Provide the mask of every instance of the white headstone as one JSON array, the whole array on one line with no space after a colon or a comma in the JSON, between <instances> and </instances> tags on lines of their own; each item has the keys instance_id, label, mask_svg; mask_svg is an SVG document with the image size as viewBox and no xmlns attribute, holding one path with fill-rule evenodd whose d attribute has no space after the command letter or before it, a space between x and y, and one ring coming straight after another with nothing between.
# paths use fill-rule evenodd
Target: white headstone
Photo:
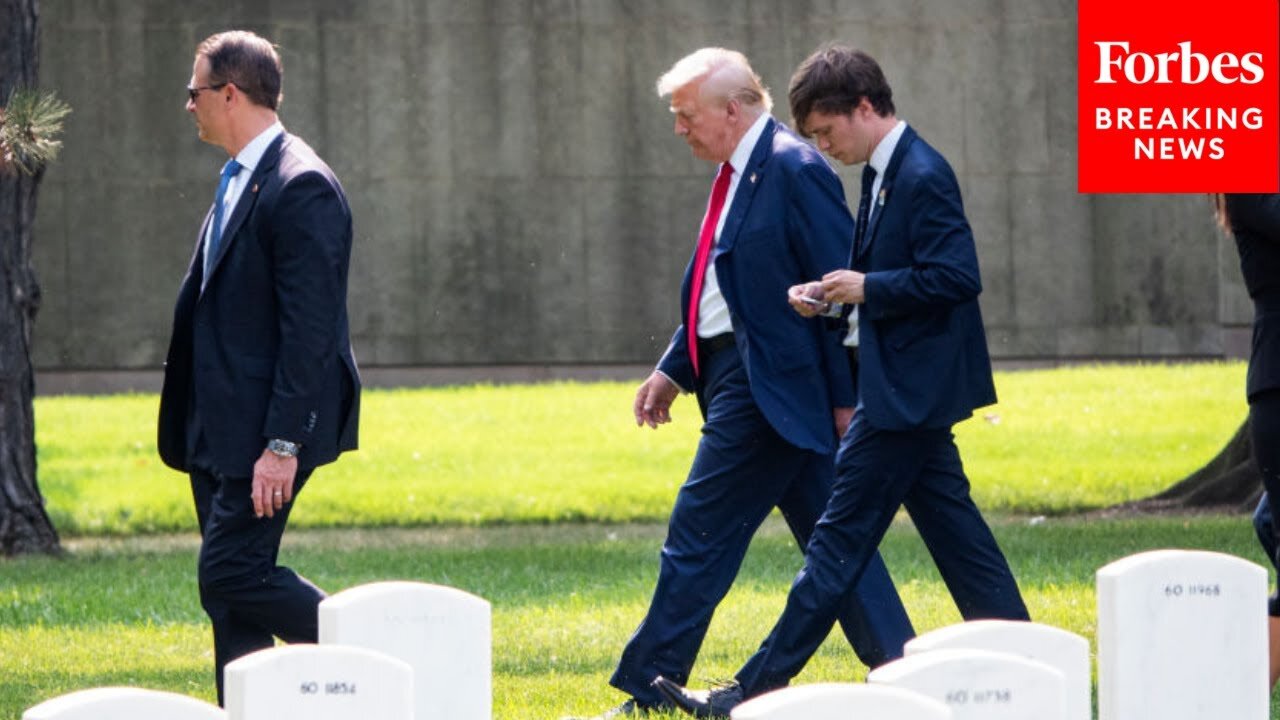
<instances>
[{"instance_id":1,"label":"white headstone","mask_svg":"<svg viewBox=\"0 0 1280 720\"><path fill-rule=\"evenodd\" d=\"M1098 618L1098 687L1100 720L1219 718L1237 720L1265 720L1269 713L1269 701L1266 602L1268 573L1257 565L1232 556L1202 551L1160 550L1130 556L1101 568L1097 574Z\"/></svg>"},{"instance_id":2,"label":"white headstone","mask_svg":"<svg viewBox=\"0 0 1280 720\"><path fill-rule=\"evenodd\" d=\"M228 720L413 720L412 693L413 673L406 663L381 653L354 647L295 644L262 650L235 660L225 666L225 701Z\"/></svg>"},{"instance_id":3,"label":"white headstone","mask_svg":"<svg viewBox=\"0 0 1280 720\"><path fill-rule=\"evenodd\" d=\"M356 646L379 651L405 661L415 670L415 720L490 720L492 709L492 652L490 604L483 599L452 587L410 582L380 582L355 587L326 598L319 606L319 643Z\"/></svg>"},{"instance_id":4,"label":"white headstone","mask_svg":"<svg viewBox=\"0 0 1280 720\"><path fill-rule=\"evenodd\" d=\"M841 683L821 683L791 686L756 697L735 707L731 713L732 720L952 720L952 711L943 703L915 692L893 686Z\"/></svg>"},{"instance_id":5,"label":"white headstone","mask_svg":"<svg viewBox=\"0 0 1280 720\"><path fill-rule=\"evenodd\" d=\"M103 687L74 692L53 698L29 709L22 715L22 720L227 720L227 714L220 708L184 695L132 687Z\"/></svg>"},{"instance_id":6,"label":"white headstone","mask_svg":"<svg viewBox=\"0 0 1280 720\"><path fill-rule=\"evenodd\" d=\"M907 642L904 649L906 655L941 649L976 649L1010 653L1042 662L1059 670L1064 675L1066 696L1066 720L1092 720L1091 664L1088 640L1078 635L1052 626L1030 622L999 620L977 620L943 627L919 636Z\"/></svg>"},{"instance_id":7,"label":"white headstone","mask_svg":"<svg viewBox=\"0 0 1280 720\"><path fill-rule=\"evenodd\" d=\"M915 691L942 702L950 707L956 720L1065 720L1065 680L1061 672L1043 663L1012 654L992 651L943 649L908 656L879 667L867 675L867 683L886 684Z\"/></svg>"}]
</instances>

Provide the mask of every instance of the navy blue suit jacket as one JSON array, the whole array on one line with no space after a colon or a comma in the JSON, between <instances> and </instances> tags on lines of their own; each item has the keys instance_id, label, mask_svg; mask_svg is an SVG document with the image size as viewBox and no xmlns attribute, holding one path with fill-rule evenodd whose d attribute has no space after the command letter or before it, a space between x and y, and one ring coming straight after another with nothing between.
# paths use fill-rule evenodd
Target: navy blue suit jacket
<instances>
[{"instance_id":1,"label":"navy blue suit jacket","mask_svg":"<svg viewBox=\"0 0 1280 720\"><path fill-rule=\"evenodd\" d=\"M832 411L834 407L853 407L852 379L839 331L816 319L803 319L787 304L788 287L811 280L843 265L850 252L853 224L838 177L819 153L778 122L770 118L739 181L713 258L719 286L729 310L736 344L748 375L752 397L770 424L785 440L798 447L824 453L834 452L837 442ZM694 376L682 323L657 368L685 389L701 390ZM687 318L693 261L685 271L681 295L681 318Z\"/></svg>"},{"instance_id":2,"label":"navy blue suit jacket","mask_svg":"<svg viewBox=\"0 0 1280 720\"><path fill-rule=\"evenodd\" d=\"M352 241L351 215L341 185L327 166L302 139L284 133L271 143L253 172L227 224L207 282L204 277L203 248L209 217L203 223L194 255L178 295L160 405L157 446L166 465L187 472L189 419L197 415L215 470L233 477L249 477L269 438L303 443L298 469L306 470L334 460L340 452L356 448L360 382L350 344L346 303L348 267Z\"/></svg>"},{"instance_id":3,"label":"navy blue suit jacket","mask_svg":"<svg viewBox=\"0 0 1280 720\"><path fill-rule=\"evenodd\" d=\"M974 237L964 213L957 180L947 160L907 126L887 166L866 233L851 262L852 269L866 273L864 304L859 308L859 400L866 419L874 427L891 430L946 427L972 415L973 409L996 402L984 329L977 300L981 287Z\"/></svg>"}]
</instances>

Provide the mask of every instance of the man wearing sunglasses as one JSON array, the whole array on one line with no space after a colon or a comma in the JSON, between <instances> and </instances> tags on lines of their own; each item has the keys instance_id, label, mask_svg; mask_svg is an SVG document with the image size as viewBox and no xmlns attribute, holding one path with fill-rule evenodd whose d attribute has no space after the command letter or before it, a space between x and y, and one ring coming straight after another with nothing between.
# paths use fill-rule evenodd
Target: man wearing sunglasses
<instances>
[{"instance_id":1,"label":"man wearing sunglasses","mask_svg":"<svg viewBox=\"0 0 1280 720\"><path fill-rule=\"evenodd\" d=\"M353 223L343 189L329 167L300 139L284 131L277 115L282 83L282 63L271 42L249 32L233 31L210 36L197 50L186 103L203 141L221 148L230 156L218 178L215 198L196 239L195 253L178 295L160 405L158 447L165 464L189 475L202 539L198 568L201 603L212 621L219 704L223 703L223 668L230 660L273 645L275 636L289 642L316 642L320 589L276 561L292 502L315 468L356 447L360 383L349 340L346 298Z\"/></svg>"}]
</instances>

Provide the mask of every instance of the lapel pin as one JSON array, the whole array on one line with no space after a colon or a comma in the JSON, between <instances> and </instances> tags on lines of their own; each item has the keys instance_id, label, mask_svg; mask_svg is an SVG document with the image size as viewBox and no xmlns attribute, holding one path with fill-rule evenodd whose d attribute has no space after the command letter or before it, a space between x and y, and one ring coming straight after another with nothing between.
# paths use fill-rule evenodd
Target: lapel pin
<instances>
[{"instance_id":1,"label":"lapel pin","mask_svg":"<svg viewBox=\"0 0 1280 720\"><path fill-rule=\"evenodd\" d=\"M754 184L756 182L757 178L757 174L754 172L750 175L749 179L750 183Z\"/></svg>"},{"instance_id":2,"label":"lapel pin","mask_svg":"<svg viewBox=\"0 0 1280 720\"><path fill-rule=\"evenodd\" d=\"M887 189L883 188L879 191L878 198L878 205L882 207L885 204L887 192Z\"/></svg>"},{"instance_id":3,"label":"lapel pin","mask_svg":"<svg viewBox=\"0 0 1280 720\"><path fill-rule=\"evenodd\" d=\"M253 194L257 194L259 189L259 185L256 183L252 186L251 193ZM882 204L883 202L883 192L881 198Z\"/></svg>"}]
</instances>

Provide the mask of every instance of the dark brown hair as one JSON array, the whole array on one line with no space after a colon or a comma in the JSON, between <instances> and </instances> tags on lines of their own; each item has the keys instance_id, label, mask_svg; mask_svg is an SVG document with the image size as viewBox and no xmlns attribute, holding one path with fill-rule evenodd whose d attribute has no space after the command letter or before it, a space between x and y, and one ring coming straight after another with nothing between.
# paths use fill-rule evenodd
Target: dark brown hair
<instances>
[{"instance_id":1,"label":"dark brown hair","mask_svg":"<svg viewBox=\"0 0 1280 720\"><path fill-rule=\"evenodd\" d=\"M865 97L877 114L883 117L895 114L891 88L877 62L863 51L840 45L829 45L819 49L800 65L791 78L788 94L793 119L797 127L802 129L811 112L842 114L851 112Z\"/></svg>"},{"instance_id":2,"label":"dark brown hair","mask_svg":"<svg viewBox=\"0 0 1280 720\"><path fill-rule=\"evenodd\" d=\"M208 82L212 85L232 83L255 104L276 111L282 100L282 64L275 46L265 39L249 31L236 30L216 34L203 41L197 49L197 56L203 56L208 60L210 69Z\"/></svg>"}]
</instances>

